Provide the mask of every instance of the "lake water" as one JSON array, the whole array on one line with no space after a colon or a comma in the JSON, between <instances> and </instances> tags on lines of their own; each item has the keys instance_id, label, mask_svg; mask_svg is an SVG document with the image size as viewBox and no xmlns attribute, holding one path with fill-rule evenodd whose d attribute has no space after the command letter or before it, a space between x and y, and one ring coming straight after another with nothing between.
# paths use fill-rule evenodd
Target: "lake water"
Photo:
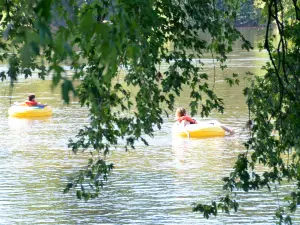
<instances>
[{"instance_id":1,"label":"lake water","mask_svg":"<svg viewBox=\"0 0 300 225\"><path fill-rule=\"evenodd\" d=\"M229 55L228 68L223 74L240 73L241 85L229 88L222 76L217 75L215 90L225 101L225 114L212 113L208 119L215 119L234 128L236 134L232 136L201 139L188 139L172 138L171 128L173 124L173 118L166 118L161 130L156 132L148 147L138 144L136 149L126 152L122 149L112 150L107 159L115 164L115 169L111 175L99 198L86 202L77 200L75 196L62 193L68 177L79 167L86 164L88 156L81 153L74 155L67 147L68 139L74 136L81 127L88 122L87 110L81 108L74 98L70 105L62 104L59 87L52 92L49 80L43 81L33 78L26 80L20 79L11 95L8 83L1 83L0 102L0 127L0 224L190 224L275 224L275 211L278 206L283 204L281 195L264 190L247 193L239 192L237 196L240 204L239 213L221 214L206 221L201 214L192 212L192 202L208 203L223 195L221 178L229 174L237 155L244 150L243 143L249 135L244 129L248 116L248 111L242 91L248 84L244 78L247 71L263 74L260 68L268 59L267 53L256 50L249 52L237 48ZM42 120L32 120L9 118L7 112L11 102L8 96L12 95L12 101L22 101L31 91L37 95L37 100L52 106L54 113L53 118ZM263 35L263 30L246 28L241 31L256 45ZM175 105L188 107L189 92L185 89ZM213 75L213 66L210 57L203 60L206 64L205 70L209 75ZM280 185L279 190L286 192L292 189L293 185ZM295 223L299 222L300 215L295 215ZM0 69L6 69L4 64Z\"/></svg>"}]
</instances>

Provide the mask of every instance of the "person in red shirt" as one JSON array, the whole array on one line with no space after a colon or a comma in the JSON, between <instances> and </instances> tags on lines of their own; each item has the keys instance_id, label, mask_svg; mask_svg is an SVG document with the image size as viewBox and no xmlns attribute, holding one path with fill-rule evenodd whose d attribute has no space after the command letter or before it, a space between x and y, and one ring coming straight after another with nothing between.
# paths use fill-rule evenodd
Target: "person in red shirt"
<instances>
[{"instance_id":1,"label":"person in red shirt","mask_svg":"<svg viewBox=\"0 0 300 225\"><path fill-rule=\"evenodd\" d=\"M36 102L35 97L35 95L33 94L29 94L28 96L28 100L26 101L25 102L26 105L31 106L37 106L38 104L38 102Z\"/></svg>"}]
</instances>

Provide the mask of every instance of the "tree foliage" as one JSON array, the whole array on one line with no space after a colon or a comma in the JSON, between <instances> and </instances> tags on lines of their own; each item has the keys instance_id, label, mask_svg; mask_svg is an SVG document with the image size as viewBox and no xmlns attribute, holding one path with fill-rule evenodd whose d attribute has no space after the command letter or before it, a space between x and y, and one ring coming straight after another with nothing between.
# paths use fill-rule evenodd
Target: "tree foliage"
<instances>
[{"instance_id":1,"label":"tree foliage","mask_svg":"<svg viewBox=\"0 0 300 225\"><path fill-rule=\"evenodd\" d=\"M173 110L175 97L180 95L182 88L190 88L191 106L192 115L200 110L201 116L207 116L213 109L223 112L223 102L208 85L208 75L201 71L202 62L194 63L207 51L213 52L223 67L228 52L232 51L232 43L240 37L243 41L243 47L249 49L250 45L232 25L235 15L235 2L226 4L226 10L217 10L215 1L189 0L182 1L156 0L96 0L92 1L60 0L16 0L12 1L0 0L1 35L0 46L1 51L0 60L9 63L9 70L0 74L2 80L9 78L12 84L23 74L26 78L36 72L42 80L51 74L53 87L61 85L63 98L68 103L70 92L75 92L72 81L79 80L80 84L75 91L82 106L89 108L90 124L82 128L77 135L68 144L75 154L79 151L91 151L91 158L86 167L80 170L78 174L66 187L65 192L75 191L78 198L86 200L97 196L113 165L105 162L105 155L119 143L124 143L125 148L134 147L135 141L142 141L147 144L142 135L153 135L154 129L162 127L164 111ZM72 77L67 76L62 64L69 64L73 73ZM207 42L200 37L199 32L210 34L211 41ZM159 71L160 63L168 63L167 71ZM124 73L124 83L119 80L122 69ZM172 48L167 48L166 43L172 43ZM162 72L162 81L157 75ZM133 86L137 92L130 91Z\"/></svg>"},{"instance_id":2,"label":"tree foliage","mask_svg":"<svg viewBox=\"0 0 300 225\"><path fill-rule=\"evenodd\" d=\"M270 190L275 186L284 182L296 183L295 190L291 190L291 193L283 199L277 199L282 202L288 207L283 207L279 205L275 215L279 219L279 223L291 224L292 213L295 212L300 201L299 195L300 191L300 154L299 156L300 136L300 108L299 93L300 89L299 80L300 69L299 65L300 53L300 40L299 36L300 28L300 4L297 0L289 1L284 1L270 0L265 3L265 9L267 20L265 39L264 43L260 47L268 51L270 59L263 68L266 72L265 76L256 78L251 87L245 89L244 93L247 98L247 103L249 107L250 117L254 122L254 126L251 132L251 136L245 145L248 152L239 155L234 167L234 170L229 177L224 178L224 189L230 192L234 190L242 190L246 192L267 187ZM200 211L210 215L216 215L216 209L210 211L210 207L216 208L216 204L214 201L212 205L195 205L195 211ZM264 165L265 171L258 173L255 168L259 165ZM274 37L271 33L272 28L278 30L278 37Z\"/></svg>"},{"instance_id":3,"label":"tree foliage","mask_svg":"<svg viewBox=\"0 0 300 225\"><path fill-rule=\"evenodd\" d=\"M259 1L249 0L245 0L247 1L242 1L240 2L240 6L237 12L237 18L235 22L235 25L238 26L258 26L265 22L264 19L264 17L262 15L262 11L260 7Z\"/></svg>"},{"instance_id":4,"label":"tree foliage","mask_svg":"<svg viewBox=\"0 0 300 225\"><path fill-rule=\"evenodd\" d=\"M183 88L190 88L191 105L192 115L200 111L201 116L207 116L213 109L223 112L223 102L208 85L208 75L202 72L202 63L195 64L195 59L199 59L205 51L211 51L216 55L223 69L227 53L232 50L231 44L239 38L243 38L243 47L249 49L250 45L232 25L236 17L238 1L226 1L226 6L221 10L216 7L216 1L192 0L179 1L159 0L105 0L101 1L49 0L16 0L12 1L0 0L0 19L1 23L0 60L9 64L8 71L0 73L1 79L10 79L12 86L21 74L29 78L35 71L42 80L50 73L53 86L61 85L63 99L68 102L70 92L75 92L72 81L79 80L80 84L76 91L81 105L89 108L90 123L81 129L75 138L70 141L69 146L75 154L79 151L90 151L92 156L87 165L66 187L65 192L74 191L79 199L89 199L97 196L113 165L105 162L105 155L119 143L124 143L124 148L133 147L136 140L148 144L142 135L152 135L155 129L160 127L163 122L163 115L173 108L175 99ZM297 0L269 0L264 4L267 22L265 41L261 47L269 51L270 61L265 65L266 76L257 78L251 87L245 90L251 118L255 122L249 141L245 144L247 152L239 155L232 173L224 179L224 189L228 192L218 203L214 201L211 205L195 204L194 211L203 213L206 218L217 214L219 208L228 213L231 209L237 210L238 206L237 202L231 198L230 192L239 189L247 191L263 188L271 188L273 184L292 181L297 183L297 188L286 199L289 205L287 209L279 207L275 214L281 223L291 223L291 218L288 212L295 212L300 201L299 148L300 125L299 114L299 56L300 6ZM277 44L271 34L271 24L275 24L280 36ZM62 64L69 64L73 72L72 78L67 76ZM209 34L211 38L210 43L201 38L200 31ZM260 163L267 169L262 173L257 173L255 169ZM168 63L167 71L159 71L160 63ZM124 81L120 81L120 70L124 71ZM158 72L163 72L163 78L159 81ZM172 43L172 48L167 48L166 43ZM130 91L133 86L137 91Z\"/></svg>"},{"instance_id":5,"label":"tree foliage","mask_svg":"<svg viewBox=\"0 0 300 225\"><path fill-rule=\"evenodd\" d=\"M244 0L240 1L233 2L231 3L236 4L235 11L236 17L234 23L234 25L238 27L249 26L258 26L263 24L264 22L264 17L262 16L264 1L260 0ZM224 3L227 1L221 0L216 0L217 2L217 7L221 10L227 9L225 8L228 6Z\"/></svg>"}]
</instances>

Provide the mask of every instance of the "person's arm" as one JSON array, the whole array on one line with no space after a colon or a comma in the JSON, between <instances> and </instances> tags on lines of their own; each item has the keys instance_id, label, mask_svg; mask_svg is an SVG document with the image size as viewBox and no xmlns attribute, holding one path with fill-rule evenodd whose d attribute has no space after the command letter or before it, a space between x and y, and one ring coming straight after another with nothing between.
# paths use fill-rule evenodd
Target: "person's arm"
<instances>
[{"instance_id":1,"label":"person's arm","mask_svg":"<svg viewBox=\"0 0 300 225\"><path fill-rule=\"evenodd\" d=\"M197 124L197 121L189 116L183 116L179 118L178 121L180 121L180 122L184 120L194 124Z\"/></svg>"}]
</instances>

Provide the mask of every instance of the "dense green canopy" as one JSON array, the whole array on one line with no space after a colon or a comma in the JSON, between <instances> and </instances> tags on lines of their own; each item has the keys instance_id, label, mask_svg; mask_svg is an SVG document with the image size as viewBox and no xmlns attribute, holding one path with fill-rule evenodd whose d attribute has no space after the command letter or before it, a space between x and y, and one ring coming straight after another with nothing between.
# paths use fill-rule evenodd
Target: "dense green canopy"
<instances>
[{"instance_id":1,"label":"dense green canopy","mask_svg":"<svg viewBox=\"0 0 300 225\"><path fill-rule=\"evenodd\" d=\"M231 51L233 42L238 39L242 39L242 48L250 49L250 45L233 26L240 1L223 1L220 8L219 1L195 0L113 0L76 1L72 0L0 0L1 37L0 44L0 61L9 63L9 70L0 74L2 80L10 79L12 85L21 76L30 77L34 71L43 79L50 74L53 86L61 85L63 98L68 103L70 91L76 93L82 106L88 106L90 114L90 124L84 127L68 145L76 153L80 150L92 152L87 168L82 170L66 188L65 193L74 190L79 198L87 199L97 197L101 187L113 165L105 162L105 156L120 140L125 139L125 148L134 146L135 141L140 140L147 144L142 135L152 135L155 127L161 128L163 114L173 110L175 97L180 95L182 88L190 89L191 106L192 115L200 111L201 116L206 116L213 110L224 111L223 102L208 85L208 75L202 72L202 64L199 60L204 52L210 52L220 62L221 68L225 69L226 54ZM260 5L266 14L267 28L265 43L260 47L268 49L271 61L265 66L266 76L256 79L251 88L245 89L251 117L255 123L250 140L246 143L247 153L239 155L233 172L226 178L224 188L229 192L236 189L250 190L265 187L283 180L295 180L299 183L299 122L299 76L299 24L300 16L298 0L286 1L270 0ZM193 210L203 212L205 217L217 214L217 209L221 208L227 212L232 208L237 209L238 205L229 194L218 203L214 202L210 205L196 204ZM291 211L295 211L300 198L297 190L289 197ZM270 34L271 24L275 24L279 32L279 42L275 47ZM291 217L285 216L285 209L279 208L277 215L281 221L289 222ZM254 168L260 162L268 168L264 174L256 174ZM73 72L72 77L67 76L62 64L70 65ZM212 39L208 42L201 38L200 33L208 34ZM166 71L160 71L160 65L163 61L169 65ZM72 83L77 80L81 82L75 91ZM229 84L238 83L234 75L233 79L227 79ZM279 138L272 136L273 129L277 130ZM120 82L120 72L125 80ZM168 48L166 43L171 43L172 47ZM133 86L135 91L130 91Z\"/></svg>"},{"instance_id":2,"label":"dense green canopy","mask_svg":"<svg viewBox=\"0 0 300 225\"><path fill-rule=\"evenodd\" d=\"M53 86L62 85L62 94L65 101L69 102L69 92L74 91L72 81L79 80L80 84L76 91L82 106L88 106L90 110L90 125L82 128L76 137L68 144L75 153L81 150L90 150L93 155L86 170L81 171L73 183L69 183L65 191L76 190L77 196L86 199L97 196L101 185L113 165L106 165L100 152L105 154L122 139L126 140L125 148L134 147L135 140L140 140L147 144L142 135L152 135L155 127L161 128L163 113L173 109L175 97L179 95L183 87L190 87L191 107L193 115L201 108L201 116L208 115L211 110L216 109L223 113L223 101L209 87L207 81L209 76L201 71L201 62L195 63L206 50L214 53L222 65L226 58L226 53L230 52L232 43L240 37L244 40L243 47L249 48L249 44L230 24L235 14L230 5L226 5L226 10L220 11L215 6L214 1L150 1L129 0L123 1L88 1L84 2L74 1L37 0L27 1L1 1L1 21L2 37L0 46L3 53L0 59L9 61L9 71L0 73L2 79L9 78L12 83L23 73L27 78L35 71L43 79L50 73ZM64 64L70 65L73 72L71 79L66 74L62 66ZM210 34L212 41L208 42L199 37L200 31ZM166 71L159 71L159 66L162 62L170 64ZM124 71L124 82L119 82L120 71ZM162 80L158 78L158 73L163 73ZM165 45L172 42L171 50ZM135 87L136 91L131 92L129 87Z\"/></svg>"},{"instance_id":3,"label":"dense green canopy","mask_svg":"<svg viewBox=\"0 0 300 225\"><path fill-rule=\"evenodd\" d=\"M254 125L249 140L245 144L247 151L239 155L234 167L234 172L231 173L229 177L224 178L224 189L230 192L239 189L246 191L255 190L267 187L270 191L272 186L277 185L283 182L292 182L296 184L295 189L287 196L283 199L278 199L286 208L279 204L276 215L280 223L292 224L291 213L295 212L300 201L300 163L299 159L300 133L300 120L299 81L300 67L298 66L300 57L300 25L300 5L297 0L289 1L284 1L270 0L272 1L263 2L262 6L267 20L265 39L260 48L268 51L270 59L263 68L267 73L262 77L257 77L253 82L251 87L245 89L244 93L247 98L247 103L249 107L249 119L252 119ZM212 205L204 205L200 204L195 206L194 210L204 212L206 216L217 214L217 203L214 201ZM231 208L237 208L237 203L228 196L220 200L228 206L224 209L227 211ZM262 173L258 173L255 169L258 164L263 165L266 171ZM274 29L278 31L278 36L273 36L271 31Z\"/></svg>"}]
</instances>

